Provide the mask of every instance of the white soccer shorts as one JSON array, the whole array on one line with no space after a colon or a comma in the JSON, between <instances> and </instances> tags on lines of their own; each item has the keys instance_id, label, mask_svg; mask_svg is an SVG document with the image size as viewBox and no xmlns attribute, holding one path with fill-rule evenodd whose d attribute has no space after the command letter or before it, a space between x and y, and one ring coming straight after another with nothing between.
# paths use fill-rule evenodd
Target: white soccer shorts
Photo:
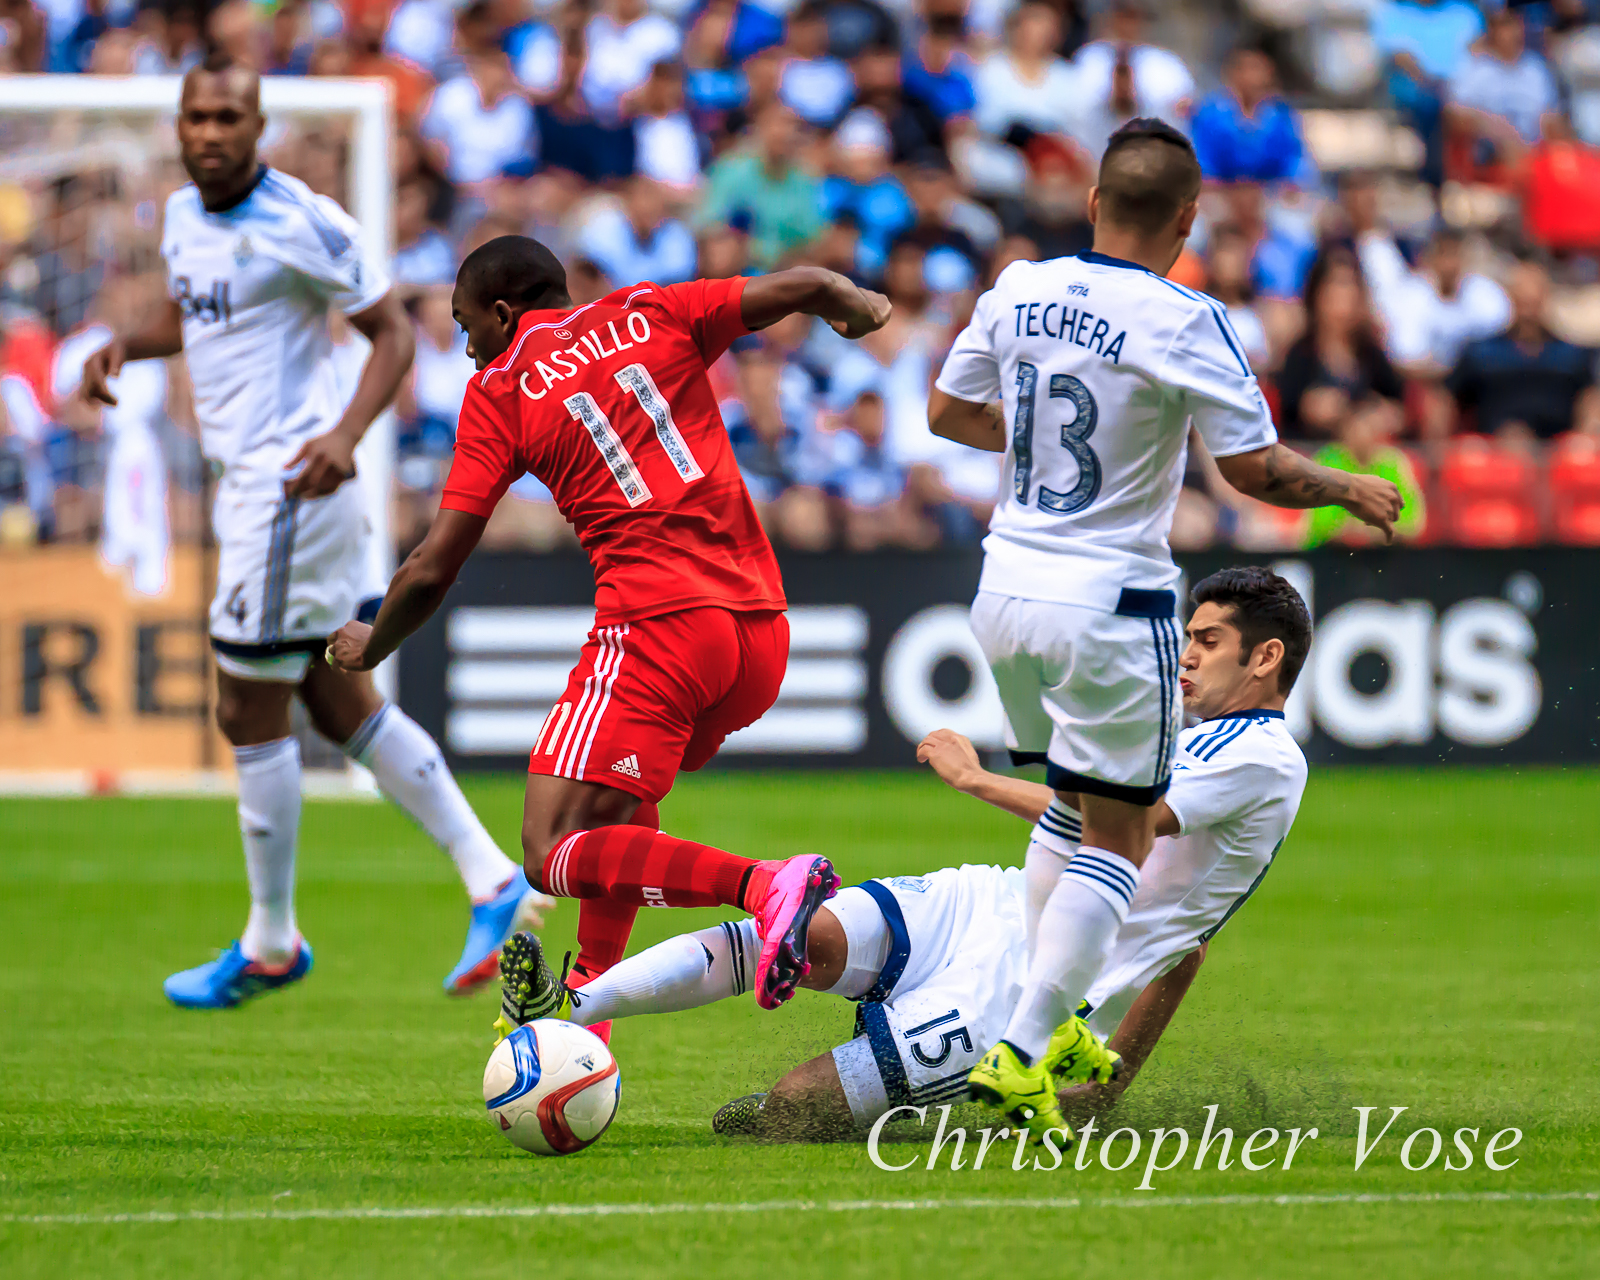
<instances>
[{"instance_id":1,"label":"white soccer shorts","mask_svg":"<svg viewBox=\"0 0 1600 1280\"><path fill-rule=\"evenodd\" d=\"M244 680L298 682L304 678L313 654L322 651L330 634L355 617L365 598L382 592L369 579L368 548L373 531L361 485L349 481L323 499L286 498L280 489L231 487L225 478L214 503L213 522L219 549L217 585L209 616L211 642L220 668Z\"/></svg>"},{"instance_id":2,"label":"white soccer shorts","mask_svg":"<svg viewBox=\"0 0 1600 1280\"><path fill-rule=\"evenodd\" d=\"M827 905L845 929L851 955L870 949L880 932L889 931L888 957L875 985L858 1004L855 1038L832 1051L854 1121L865 1128L894 1105L933 1106L964 1099L967 1076L985 1051L1001 1038L1027 970L1021 871L988 866L964 866L923 876L873 880L842 890Z\"/></svg>"},{"instance_id":3,"label":"white soccer shorts","mask_svg":"<svg viewBox=\"0 0 1600 1280\"><path fill-rule=\"evenodd\" d=\"M1174 591L1123 590L1117 613L1106 613L1075 605L1028 600L980 590L971 608L971 627L992 668L1007 719L1007 739L1014 763L1045 763L1048 784L1058 790L1093 794L1145 806L1154 805L1167 791L1182 717L1178 670L1181 647Z\"/></svg>"}]
</instances>

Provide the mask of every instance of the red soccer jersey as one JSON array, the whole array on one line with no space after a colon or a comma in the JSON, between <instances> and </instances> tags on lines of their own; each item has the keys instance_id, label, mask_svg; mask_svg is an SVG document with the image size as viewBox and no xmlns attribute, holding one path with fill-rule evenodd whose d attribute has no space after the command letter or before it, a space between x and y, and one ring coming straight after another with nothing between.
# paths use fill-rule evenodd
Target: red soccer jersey
<instances>
[{"instance_id":1,"label":"red soccer jersey","mask_svg":"<svg viewBox=\"0 0 1600 1280\"><path fill-rule=\"evenodd\" d=\"M784 609L786 604L777 563L734 458L706 370L744 332L740 306L745 280L737 277L664 287L643 282L576 309L527 313L509 350L471 380L460 413L454 460L440 506L486 518L514 479L529 471L548 487L590 557L596 576L597 626L708 605L738 610Z\"/></svg>"}]
</instances>

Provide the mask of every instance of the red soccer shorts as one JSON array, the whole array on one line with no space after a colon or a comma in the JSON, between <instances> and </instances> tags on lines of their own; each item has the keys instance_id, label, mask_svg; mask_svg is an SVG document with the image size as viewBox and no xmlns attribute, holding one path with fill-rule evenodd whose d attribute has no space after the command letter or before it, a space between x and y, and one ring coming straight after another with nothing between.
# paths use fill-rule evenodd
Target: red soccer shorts
<instances>
[{"instance_id":1,"label":"red soccer shorts","mask_svg":"<svg viewBox=\"0 0 1600 1280\"><path fill-rule=\"evenodd\" d=\"M713 757L728 735L758 720L776 700L786 667L790 632L785 614L779 611L737 612L718 607L699 607L592 630L562 696L546 718L530 756L530 773L597 782L657 802L669 792L679 770L697 771Z\"/></svg>"}]
</instances>

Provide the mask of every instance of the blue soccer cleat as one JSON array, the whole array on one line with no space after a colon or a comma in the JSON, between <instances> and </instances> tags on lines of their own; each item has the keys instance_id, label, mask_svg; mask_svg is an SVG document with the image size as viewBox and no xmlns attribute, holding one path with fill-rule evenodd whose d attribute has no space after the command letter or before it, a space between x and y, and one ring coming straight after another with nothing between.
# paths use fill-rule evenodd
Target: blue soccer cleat
<instances>
[{"instance_id":1,"label":"blue soccer cleat","mask_svg":"<svg viewBox=\"0 0 1600 1280\"><path fill-rule=\"evenodd\" d=\"M246 957L236 939L217 959L206 964L170 975L163 983L164 992L173 1003L184 1008L209 1009L231 1008L266 992L298 982L309 973L313 965L312 949L302 939L294 962L285 970L272 972Z\"/></svg>"},{"instance_id":2,"label":"blue soccer cleat","mask_svg":"<svg viewBox=\"0 0 1600 1280\"><path fill-rule=\"evenodd\" d=\"M469 930L460 960L444 981L445 993L456 996L468 995L499 977L500 948L519 926L541 924L544 910L553 904L552 900L532 889L521 868L514 875L493 898L473 905Z\"/></svg>"}]
</instances>

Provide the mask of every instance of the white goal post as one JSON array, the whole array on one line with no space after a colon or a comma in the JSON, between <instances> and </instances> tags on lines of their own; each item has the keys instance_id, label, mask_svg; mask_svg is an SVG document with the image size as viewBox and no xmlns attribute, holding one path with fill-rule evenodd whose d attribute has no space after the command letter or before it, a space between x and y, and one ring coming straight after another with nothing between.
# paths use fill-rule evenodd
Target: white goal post
<instances>
[{"instance_id":1,"label":"white goal post","mask_svg":"<svg viewBox=\"0 0 1600 1280\"><path fill-rule=\"evenodd\" d=\"M133 175L157 172L177 160L176 121L182 77L161 76L0 75L0 183L39 189L83 171L116 170ZM322 122L335 122L343 165L341 187L350 214L358 221L376 259L391 261L394 193L392 106L389 86L383 80L263 77L260 94L268 130L262 149L269 154L279 136L295 137ZM357 452L359 481L367 492L373 525L373 581L387 582L395 566L391 515L396 435L394 415L389 411L374 424ZM173 775L177 789L209 791L225 780L189 772ZM381 690L395 697L397 664L389 661L376 673ZM121 777L137 790L158 785L147 778L141 785L137 769L125 769ZM371 780L357 769L343 785L365 791ZM0 791L30 788L10 776L0 782ZM70 791L78 788L57 771L57 784ZM159 207L150 214L142 205L139 216L159 218ZM103 785L106 769L93 772Z\"/></svg>"}]
</instances>

